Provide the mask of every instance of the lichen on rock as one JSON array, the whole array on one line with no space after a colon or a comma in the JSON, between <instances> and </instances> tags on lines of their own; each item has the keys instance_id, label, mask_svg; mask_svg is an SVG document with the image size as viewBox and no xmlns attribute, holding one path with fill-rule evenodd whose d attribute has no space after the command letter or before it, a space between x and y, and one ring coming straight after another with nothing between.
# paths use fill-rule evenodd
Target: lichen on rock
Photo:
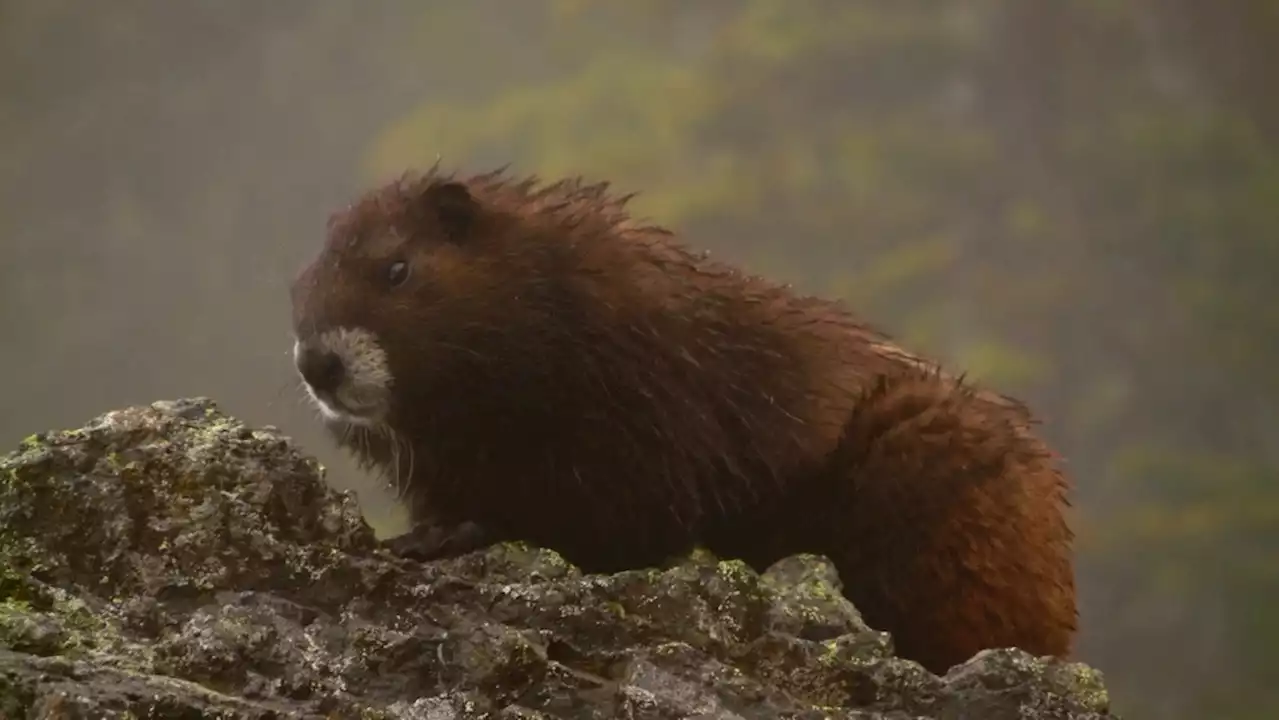
<instances>
[{"instance_id":1,"label":"lichen on rock","mask_svg":"<svg viewBox=\"0 0 1280 720\"><path fill-rule=\"evenodd\" d=\"M1082 664L1035 658L1014 650L988 650L941 678L893 655L890 638L865 626L826 559L812 556L789 557L760 575L740 562L697 552L672 566L600 576L584 575L551 551L510 542L446 561L422 564L397 558L380 549L351 496L328 488L319 465L272 428L247 428L205 399L187 399L109 412L79 429L33 436L0 461L0 717L131 718L731 718L1111 718L1100 675Z\"/></svg>"}]
</instances>

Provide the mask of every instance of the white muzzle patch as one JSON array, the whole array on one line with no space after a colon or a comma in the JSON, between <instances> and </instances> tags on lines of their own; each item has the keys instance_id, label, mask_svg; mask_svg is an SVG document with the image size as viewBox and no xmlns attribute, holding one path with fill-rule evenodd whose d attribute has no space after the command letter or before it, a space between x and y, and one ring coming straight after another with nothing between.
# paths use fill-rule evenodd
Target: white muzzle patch
<instances>
[{"instance_id":1,"label":"white muzzle patch","mask_svg":"<svg viewBox=\"0 0 1280 720\"><path fill-rule=\"evenodd\" d=\"M386 354L374 333L361 328L337 328L320 334L308 340L308 351L334 354L342 363L341 381L331 389L317 389L303 375L303 383L309 397L326 419L360 425L376 425L383 421L390 407L390 392L393 380ZM298 367L303 349L301 342L295 339L293 350L295 367Z\"/></svg>"}]
</instances>

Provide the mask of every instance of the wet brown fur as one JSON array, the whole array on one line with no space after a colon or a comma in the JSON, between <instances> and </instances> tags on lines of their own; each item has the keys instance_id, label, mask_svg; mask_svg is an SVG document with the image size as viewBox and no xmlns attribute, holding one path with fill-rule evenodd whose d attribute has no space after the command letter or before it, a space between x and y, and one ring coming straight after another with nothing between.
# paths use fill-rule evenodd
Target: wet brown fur
<instances>
[{"instance_id":1,"label":"wet brown fur","mask_svg":"<svg viewBox=\"0 0 1280 720\"><path fill-rule=\"evenodd\" d=\"M492 173L459 180L469 193L446 193L453 179L434 170L379 187L333 217L325 250L294 283L295 327L300 335L337 326L360 326L376 333L392 365L394 399L384 432L333 424L336 437L366 463L396 479L416 522L427 524L479 523L492 539L520 539L555 549L587 571L654 566L700 542L722 557L740 557L758 569L797 551L825 554L836 563L846 592L871 626L891 632L898 652L939 673L986 647L1017 646L1038 654L1069 655L1077 620L1069 531L1063 516L1067 486L1053 454L1030 430L1034 420L1020 403L945 375L932 363L908 354L832 301L806 297L686 251L667 230L635 223L605 185L568 180L548 185ZM411 279L398 289L379 286L389 261L409 261Z\"/></svg>"}]
</instances>

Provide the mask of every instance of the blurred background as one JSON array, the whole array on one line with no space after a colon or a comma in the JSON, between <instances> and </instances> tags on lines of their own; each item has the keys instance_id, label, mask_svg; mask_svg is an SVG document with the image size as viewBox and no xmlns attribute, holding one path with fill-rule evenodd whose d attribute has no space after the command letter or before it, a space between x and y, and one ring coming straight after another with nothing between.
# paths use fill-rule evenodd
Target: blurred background
<instances>
[{"instance_id":1,"label":"blurred background","mask_svg":"<svg viewBox=\"0 0 1280 720\"><path fill-rule=\"evenodd\" d=\"M1276 289L1275 3L1258 0L953 0L725 0L620 2L510 0L337 2L0 0L0 448L38 430L77 425L106 409L163 398L206 394L251 423L279 425L327 462L335 485L358 488L371 522L386 532L404 521L387 496L328 446L298 395L289 359L288 282L322 240L326 216L366 186L435 162L473 172L509 162L518 173L583 174L641 194L632 207L721 257L816 293L841 297L907 345L1031 402L1074 473L1083 631L1078 656L1105 671L1115 707L1131 718L1276 717L1277 518Z\"/></svg>"}]
</instances>

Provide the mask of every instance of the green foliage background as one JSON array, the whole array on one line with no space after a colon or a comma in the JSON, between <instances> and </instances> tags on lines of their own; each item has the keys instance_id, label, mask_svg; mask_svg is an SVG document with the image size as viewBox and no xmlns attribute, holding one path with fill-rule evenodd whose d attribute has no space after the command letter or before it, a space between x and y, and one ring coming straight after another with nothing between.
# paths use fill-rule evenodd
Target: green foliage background
<instances>
[{"instance_id":1,"label":"green foliage background","mask_svg":"<svg viewBox=\"0 0 1280 720\"><path fill-rule=\"evenodd\" d=\"M546 177L580 173L640 193L633 208L717 254L811 292L841 296L901 341L1033 403L1075 475L1084 631L1079 655L1106 671L1116 705L1131 718L1274 717L1277 497L1275 363L1275 120L1270 59L1276 6L1258 1L971 0L612 2L585 0L349 3L103 4L28 1L1 5L0 228L4 230L2 388L9 405L0 422L5 438L82 419L111 406L169 395L209 394L253 420L281 424L325 452L289 390L286 282L319 239L324 214L362 186L434 161L472 171L500 165ZM361 486L376 522L393 527L395 509L372 488Z\"/></svg>"}]
</instances>

